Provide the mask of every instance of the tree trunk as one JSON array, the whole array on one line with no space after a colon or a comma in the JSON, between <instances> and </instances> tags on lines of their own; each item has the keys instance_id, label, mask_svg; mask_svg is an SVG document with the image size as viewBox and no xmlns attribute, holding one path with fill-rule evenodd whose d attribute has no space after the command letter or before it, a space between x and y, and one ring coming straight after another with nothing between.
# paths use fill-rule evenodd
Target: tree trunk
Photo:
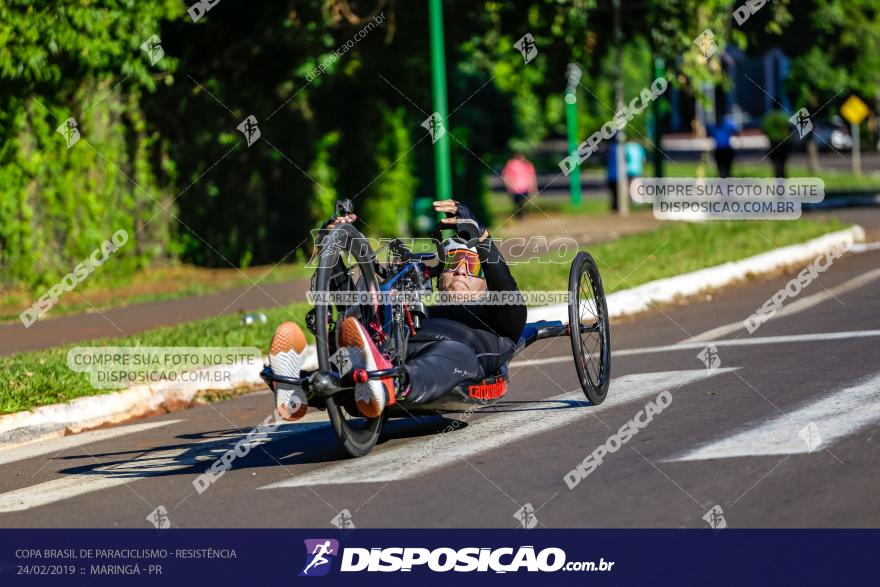
<instances>
[{"instance_id":1,"label":"tree trunk","mask_svg":"<svg viewBox=\"0 0 880 587\"><path fill-rule=\"evenodd\" d=\"M812 132L807 136L806 145L807 164L808 172L812 175L816 175L820 168L817 143Z\"/></svg>"}]
</instances>

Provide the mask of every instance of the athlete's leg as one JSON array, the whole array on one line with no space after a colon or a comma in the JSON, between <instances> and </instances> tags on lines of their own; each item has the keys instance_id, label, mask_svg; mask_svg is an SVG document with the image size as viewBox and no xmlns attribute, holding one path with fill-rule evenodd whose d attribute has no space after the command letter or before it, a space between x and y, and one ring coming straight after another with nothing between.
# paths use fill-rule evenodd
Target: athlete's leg
<instances>
[{"instance_id":1,"label":"athlete's leg","mask_svg":"<svg viewBox=\"0 0 880 587\"><path fill-rule=\"evenodd\" d=\"M483 371L474 348L455 340L436 340L412 343L407 354L406 368L408 375L408 389L404 397L407 402L424 403L438 399L460 383L483 376Z\"/></svg>"}]
</instances>

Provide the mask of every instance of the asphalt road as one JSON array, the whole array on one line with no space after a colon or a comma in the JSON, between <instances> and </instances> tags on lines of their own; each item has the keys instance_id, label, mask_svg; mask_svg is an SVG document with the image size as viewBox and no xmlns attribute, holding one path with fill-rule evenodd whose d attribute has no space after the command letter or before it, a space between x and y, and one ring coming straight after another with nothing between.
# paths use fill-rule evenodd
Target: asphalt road
<instances>
[{"instance_id":1,"label":"asphalt road","mask_svg":"<svg viewBox=\"0 0 880 587\"><path fill-rule=\"evenodd\" d=\"M269 391L106 429L0 452L0 527L151 527L147 517L160 505L177 527L332 527L340 514L361 527L518 527L527 508L526 522L549 527L707 527L704 517L714 508L714 524L730 527L859 527L880 525L880 283L880 249L842 257L787 305L789 309L751 334L729 326L715 341L718 361L708 368L698 356L707 343L702 333L744 320L792 278L792 274L756 281L686 306L660 309L613 327L613 382L607 402L593 407L582 400L566 339L535 344L513 364L512 390L498 407L470 416L459 415L392 421L372 455L358 460L344 459L323 413L311 412L303 421L280 428L266 444L254 447L201 495L192 482L272 411ZM646 421L640 412L666 390L672 401L571 491L563 477L629 420Z\"/></svg>"}]
</instances>

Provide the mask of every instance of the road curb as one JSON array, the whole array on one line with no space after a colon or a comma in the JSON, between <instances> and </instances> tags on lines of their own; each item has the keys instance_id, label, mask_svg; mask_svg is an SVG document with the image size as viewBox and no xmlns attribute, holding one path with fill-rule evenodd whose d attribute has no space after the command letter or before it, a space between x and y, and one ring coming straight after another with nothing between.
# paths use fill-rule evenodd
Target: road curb
<instances>
[{"instance_id":1,"label":"road curb","mask_svg":"<svg viewBox=\"0 0 880 587\"><path fill-rule=\"evenodd\" d=\"M118 392L80 398L67 403L47 405L27 411L0 416L0 450L132 419L156 413L168 412L190 406L202 390L197 379L194 383L168 382L149 386L141 385ZM707 290L726 286L749 277L804 263L843 244L863 241L866 236L861 226L854 226L848 229L827 234L802 244L787 246L742 260L655 281L609 295L607 299L610 317L617 317L644 312L654 304L669 302ZM221 372L230 376L200 380L225 381L223 385L213 386L212 391L222 391L261 384L260 376L252 364L210 366L202 370L213 374ZM529 309L529 320L567 320L568 306L564 304ZM314 347L310 346L304 369L317 367Z\"/></svg>"},{"instance_id":2,"label":"road curb","mask_svg":"<svg viewBox=\"0 0 880 587\"><path fill-rule=\"evenodd\" d=\"M122 422L152 414L172 412L191 406L198 396L205 391L203 381L218 381L222 382L211 386L210 391L226 391L262 384L258 371L251 363L245 362L227 365L217 365L197 370L210 375L193 378L194 382L165 382L149 385L140 385L116 392L79 398L66 403L46 405L29 410L0 416L0 450ZM306 358L304 368L315 368L317 364L314 347L309 347L310 353Z\"/></svg>"},{"instance_id":3,"label":"road curb","mask_svg":"<svg viewBox=\"0 0 880 587\"><path fill-rule=\"evenodd\" d=\"M685 297L709 290L721 288L757 275L769 273L791 266L802 265L838 246L865 241L865 231L861 226L855 225L850 228L821 236L804 243L782 247L738 261L730 262L685 274L653 281L631 289L619 291L607 296L608 316L614 318L641 313L650 309L653 305L672 302L679 298ZM560 304L529 309L528 321L545 320L559 320L568 321L568 304Z\"/></svg>"}]
</instances>

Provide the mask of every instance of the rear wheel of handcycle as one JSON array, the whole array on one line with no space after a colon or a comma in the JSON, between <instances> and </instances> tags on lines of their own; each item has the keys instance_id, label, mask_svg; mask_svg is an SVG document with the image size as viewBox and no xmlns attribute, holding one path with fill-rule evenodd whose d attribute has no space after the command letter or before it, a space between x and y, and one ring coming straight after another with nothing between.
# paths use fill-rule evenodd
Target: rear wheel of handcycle
<instances>
[{"instance_id":1,"label":"rear wheel of handcycle","mask_svg":"<svg viewBox=\"0 0 880 587\"><path fill-rule=\"evenodd\" d=\"M569 305L570 336L575 363L581 386L587 398L595 405L602 403L607 396L610 380L611 347L609 322L605 296L597 265L594 259L587 252L581 252L576 255L570 270L569 283L570 300Z\"/></svg>"},{"instance_id":2,"label":"rear wheel of handcycle","mask_svg":"<svg viewBox=\"0 0 880 587\"><path fill-rule=\"evenodd\" d=\"M375 256L365 237L350 224L342 224L331 230L325 237L321 244L320 260L313 287L313 292L354 291L361 293L368 300L379 291L375 268ZM354 399L354 388L341 391L326 399L326 406L333 429L346 452L353 457L363 456L369 453L379 438L384 417L366 418L359 414ZM378 303L350 304L332 304L329 300L316 298L316 346L319 370L323 372L340 372L339 360L331 360L338 349L336 335L343 319L354 315L366 327L381 324Z\"/></svg>"}]
</instances>

